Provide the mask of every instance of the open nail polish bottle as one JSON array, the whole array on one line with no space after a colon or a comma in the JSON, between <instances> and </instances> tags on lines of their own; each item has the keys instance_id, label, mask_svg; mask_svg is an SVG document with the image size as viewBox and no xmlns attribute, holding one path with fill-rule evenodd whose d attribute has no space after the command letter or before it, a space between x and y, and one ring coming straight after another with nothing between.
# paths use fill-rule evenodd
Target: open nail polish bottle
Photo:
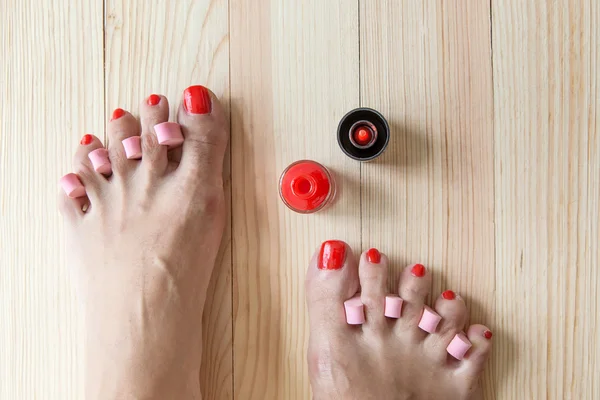
<instances>
[{"instance_id":1,"label":"open nail polish bottle","mask_svg":"<svg viewBox=\"0 0 600 400\"><path fill-rule=\"evenodd\" d=\"M280 178L279 187L280 196L285 205L292 210L296 212L306 214L316 212L324 208L333 201L336 192L335 183L332 175L326 167L314 161L308 160L300 160L289 165L283 172Z\"/></svg>"},{"instance_id":2,"label":"open nail polish bottle","mask_svg":"<svg viewBox=\"0 0 600 400\"><path fill-rule=\"evenodd\" d=\"M360 161L369 161L374 159L383 153L389 142L389 126L383 115L375 110L368 108L357 108L347 113L341 120L338 126L337 136L338 142L342 150L345 154L353 159Z\"/></svg>"}]
</instances>

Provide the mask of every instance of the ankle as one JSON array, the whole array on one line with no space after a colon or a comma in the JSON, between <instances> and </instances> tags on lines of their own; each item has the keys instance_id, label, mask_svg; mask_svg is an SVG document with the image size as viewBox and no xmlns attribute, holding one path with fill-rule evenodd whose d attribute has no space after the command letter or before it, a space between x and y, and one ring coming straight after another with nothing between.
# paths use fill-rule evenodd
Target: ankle
<instances>
[{"instance_id":1,"label":"ankle","mask_svg":"<svg viewBox=\"0 0 600 400\"><path fill-rule=\"evenodd\" d=\"M182 374L181 371L162 375L157 375L151 372L138 371L121 373L115 370L116 373L107 373L103 375L88 376L86 380L86 399L125 399L148 400L163 399L202 400L199 383L199 372Z\"/></svg>"}]
</instances>

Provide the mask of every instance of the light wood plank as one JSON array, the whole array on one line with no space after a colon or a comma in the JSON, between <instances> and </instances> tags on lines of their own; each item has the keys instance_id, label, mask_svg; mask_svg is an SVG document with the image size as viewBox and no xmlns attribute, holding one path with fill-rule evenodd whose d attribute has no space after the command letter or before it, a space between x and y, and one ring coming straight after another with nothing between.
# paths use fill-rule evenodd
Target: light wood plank
<instances>
[{"instance_id":1,"label":"light wood plank","mask_svg":"<svg viewBox=\"0 0 600 400\"><path fill-rule=\"evenodd\" d=\"M48 1L41 7L39 3L14 0L3 0L0 4L0 88L0 219L0 399L82 399L82 340L75 296L69 282L62 239L62 221L57 210L58 178L70 171L73 151L84 132L102 130L103 78L102 29L103 25L102 2L60 0Z\"/></svg>"},{"instance_id":2,"label":"light wood plank","mask_svg":"<svg viewBox=\"0 0 600 400\"><path fill-rule=\"evenodd\" d=\"M139 0L106 0L106 110L107 118L115 107L122 107L137 113L139 103L151 93L159 93L169 97L171 109L171 120L174 120L183 90L188 86L196 83L205 85L215 92L225 106L229 108L229 65L228 0L196 0L151 2ZM203 365L200 378L204 399L232 399L232 319L231 288L231 235L229 227L225 233L223 243L211 281L203 318ZM226 162L226 197L229 205L230 199L229 158Z\"/></svg>"},{"instance_id":3,"label":"light wood plank","mask_svg":"<svg viewBox=\"0 0 600 400\"><path fill-rule=\"evenodd\" d=\"M470 323L487 323L494 326L494 181L492 113L493 107L489 3L464 0L451 2L382 0L360 2L361 78L361 104L381 111L391 124L391 140L387 151L376 161L362 165L361 190L362 194L363 248L376 247L390 256L389 290L396 293L399 273L407 264L422 262L433 272L432 303L445 288L455 290L465 298L470 311ZM494 384L494 371L489 369L484 378L487 398L493 398Z\"/></svg>"},{"instance_id":4,"label":"light wood plank","mask_svg":"<svg viewBox=\"0 0 600 400\"><path fill-rule=\"evenodd\" d=\"M493 42L494 56L496 187L497 303L497 325L504 329L502 342L497 342L494 365L500 377L499 398L600 399L600 347L597 343L599 332L598 317L600 302L596 292L600 283L598 241L600 178L599 104L599 28L600 6L596 0L574 2L540 1L536 2L516 1L493 2Z\"/></svg>"},{"instance_id":5,"label":"light wood plank","mask_svg":"<svg viewBox=\"0 0 600 400\"><path fill-rule=\"evenodd\" d=\"M232 148L233 212L234 310L235 397L241 399L309 399L310 393L306 366L307 320L305 313L304 287L305 271L311 255L323 239L335 238L345 240L357 248L360 242L359 217L359 165L342 154L336 142L336 125L346 111L358 106L358 8L356 0L322 1L318 0L260 1L231 0L231 48ZM313 215L297 215L285 208L278 196L278 176L289 163L306 158L321 162L333 170L343 190L334 207Z\"/></svg>"}]
</instances>

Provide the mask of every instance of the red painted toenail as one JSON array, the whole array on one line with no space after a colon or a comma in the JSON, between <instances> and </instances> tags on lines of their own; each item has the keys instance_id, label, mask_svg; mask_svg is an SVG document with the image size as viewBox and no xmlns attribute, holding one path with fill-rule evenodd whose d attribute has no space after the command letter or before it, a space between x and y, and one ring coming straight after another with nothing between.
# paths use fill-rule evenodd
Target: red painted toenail
<instances>
[{"instance_id":1,"label":"red painted toenail","mask_svg":"<svg viewBox=\"0 0 600 400\"><path fill-rule=\"evenodd\" d=\"M189 87L184 91L184 106L187 112L194 114L207 114L211 112L211 99L208 90L202 86L198 85Z\"/></svg>"},{"instance_id":2,"label":"red painted toenail","mask_svg":"<svg viewBox=\"0 0 600 400\"><path fill-rule=\"evenodd\" d=\"M125 116L125 112L123 109L119 108L118 108L113 111L112 118L111 120L115 120L121 118L124 114Z\"/></svg>"},{"instance_id":3,"label":"red painted toenail","mask_svg":"<svg viewBox=\"0 0 600 400\"><path fill-rule=\"evenodd\" d=\"M322 270L337 270L342 268L345 258L345 243L341 241L331 240L332 241L327 241L322 244L318 260L318 268Z\"/></svg>"},{"instance_id":4,"label":"red painted toenail","mask_svg":"<svg viewBox=\"0 0 600 400\"><path fill-rule=\"evenodd\" d=\"M80 142L81 145L87 145L91 144L93 140L93 136L89 134L87 134L83 136Z\"/></svg>"},{"instance_id":5,"label":"red painted toenail","mask_svg":"<svg viewBox=\"0 0 600 400\"><path fill-rule=\"evenodd\" d=\"M447 290L442 293L442 297L447 300L454 300L456 296L454 292L451 290Z\"/></svg>"},{"instance_id":6,"label":"red painted toenail","mask_svg":"<svg viewBox=\"0 0 600 400\"><path fill-rule=\"evenodd\" d=\"M412 267L411 272L415 277L422 277L424 276L426 272L426 268L421 264L417 264Z\"/></svg>"},{"instance_id":7,"label":"red painted toenail","mask_svg":"<svg viewBox=\"0 0 600 400\"><path fill-rule=\"evenodd\" d=\"M486 339L488 339L488 340L492 338L493 334L491 331L487 330L483 332L483 334Z\"/></svg>"},{"instance_id":8,"label":"red painted toenail","mask_svg":"<svg viewBox=\"0 0 600 400\"><path fill-rule=\"evenodd\" d=\"M160 96L156 95L157 94L153 94L148 97L147 102L149 105L153 106L158 105L161 99Z\"/></svg>"},{"instance_id":9,"label":"red painted toenail","mask_svg":"<svg viewBox=\"0 0 600 400\"><path fill-rule=\"evenodd\" d=\"M367 259L370 263L375 264L379 264L381 259L381 255L379 251L377 249L373 248L372 248L367 251Z\"/></svg>"}]
</instances>

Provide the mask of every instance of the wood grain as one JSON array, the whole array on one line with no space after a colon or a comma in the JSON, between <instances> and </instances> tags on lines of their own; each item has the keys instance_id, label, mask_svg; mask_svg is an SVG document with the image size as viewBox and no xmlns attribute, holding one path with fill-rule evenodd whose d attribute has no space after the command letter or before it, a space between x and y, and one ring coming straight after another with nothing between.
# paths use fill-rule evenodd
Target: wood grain
<instances>
[{"instance_id":1,"label":"wood grain","mask_svg":"<svg viewBox=\"0 0 600 400\"><path fill-rule=\"evenodd\" d=\"M56 196L58 178L70 170L72 153L82 133L103 134L108 115L118 106L137 112L138 103L153 91L168 96L174 112L184 88L196 82L211 87L231 111L231 159L227 161L227 196L232 212L204 313L204 363L200 380L206 399L310 399L305 357L308 336L304 297L304 274L311 255L320 242L331 237L346 240L357 252L375 245L391 257L390 291L394 291L400 267L418 260L435 272L432 296L449 287L467 298L471 323L484 322L494 329L495 350L484 379L485 399L600 399L600 328L599 271L600 179L599 86L600 5L597 1L511 0L478 1L340 0L193 0L148 2L139 0L41 0L36 2L0 1L0 206L0 399L82 399L82 336L75 295L70 286ZM289 163L306 157L323 163L334 172L341 191L334 206L310 217L291 213L277 198L278 175ZM360 164L345 157L335 141L336 125L345 112L360 105L379 109L392 124L392 140L386 153L375 162Z\"/></svg>"},{"instance_id":2,"label":"wood grain","mask_svg":"<svg viewBox=\"0 0 600 400\"><path fill-rule=\"evenodd\" d=\"M391 126L391 139L387 152L376 161L362 165L361 183L363 248L374 246L388 254L392 263L389 279L390 291L396 293L399 273L407 264L423 262L433 272L432 303L445 288L455 290L466 299L472 323L492 323L494 315L494 166L492 117L493 105L489 7L487 3L467 0L452 2L452 6L441 6L438 1L389 1L361 2L361 105L375 108L386 116ZM494 382L493 370L489 370L485 378L486 398L493 398Z\"/></svg>"},{"instance_id":3,"label":"wood grain","mask_svg":"<svg viewBox=\"0 0 600 400\"><path fill-rule=\"evenodd\" d=\"M337 145L335 134L338 121L346 111L358 106L358 10L356 1L329 1L309 0L248 2L241 0L231 0L232 177L233 207L234 314L235 396L240 399L309 399L310 395L305 359L307 335L304 295L304 274L311 256L320 242L329 238L342 239L357 247L360 242L359 215L359 165L342 154ZM277 195L279 175L289 163L306 158L321 162L333 170L343 190L335 205L325 212L312 215L297 215L284 207Z\"/></svg>"},{"instance_id":4,"label":"wood grain","mask_svg":"<svg viewBox=\"0 0 600 400\"><path fill-rule=\"evenodd\" d=\"M156 2L121 0L106 0L106 79L105 83L107 116L118 106L136 113L139 103L152 93L164 94L170 101L172 121L175 117L184 89L192 84L201 84L210 88L221 100L225 107L229 109L229 67L228 0L191 0L171 2L167 1ZM203 366L200 378L203 389L203 399L232 399L232 368L231 267L230 228L225 231L223 243L211 281L203 319ZM229 158L225 164L226 201L230 204Z\"/></svg>"},{"instance_id":5,"label":"wood grain","mask_svg":"<svg viewBox=\"0 0 600 400\"><path fill-rule=\"evenodd\" d=\"M566 2L542 1L534 3L519 1L493 2L494 104L496 207L496 283L497 303L496 326L502 330L502 340L497 342L493 362L499 381L498 398L600 399L600 347L597 343L599 332L599 299L596 292L600 282L598 270L600 163L599 116L599 27L600 6L595 0Z\"/></svg>"},{"instance_id":6,"label":"wood grain","mask_svg":"<svg viewBox=\"0 0 600 400\"><path fill-rule=\"evenodd\" d=\"M69 284L62 238L62 221L57 210L58 179L71 169L72 155L81 135L88 131L101 131L103 126L102 105L104 101L102 54L103 21L102 4L83 1L55 0L40 7L39 3L14 0L3 0L0 4L0 126L0 399L82 399L82 338L74 293Z\"/></svg>"}]
</instances>

